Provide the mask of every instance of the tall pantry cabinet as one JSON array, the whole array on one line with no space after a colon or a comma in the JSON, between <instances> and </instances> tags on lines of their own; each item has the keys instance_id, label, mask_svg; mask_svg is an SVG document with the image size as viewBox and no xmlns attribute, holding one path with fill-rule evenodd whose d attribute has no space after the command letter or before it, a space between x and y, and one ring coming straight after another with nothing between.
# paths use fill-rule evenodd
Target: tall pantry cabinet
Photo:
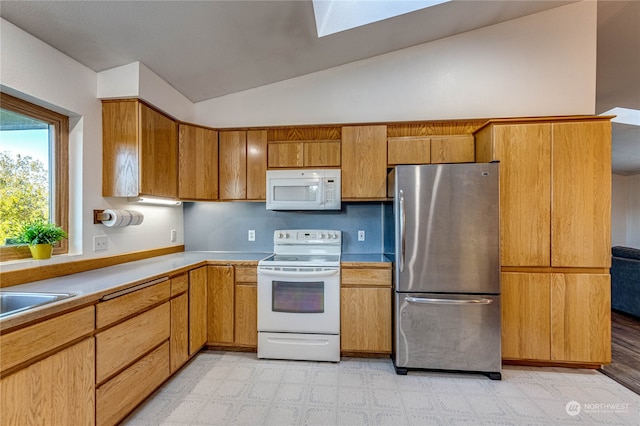
<instances>
[{"instance_id":1,"label":"tall pantry cabinet","mask_svg":"<svg viewBox=\"0 0 640 426\"><path fill-rule=\"evenodd\" d=\"M611 126L608 118L589 117L584 119L524 120L491 121L476 132L476 162L500 161L500 181L503 344L503 359L561 362L595 365L610 362L610 276Z\"/></svg>"}]
</instances>

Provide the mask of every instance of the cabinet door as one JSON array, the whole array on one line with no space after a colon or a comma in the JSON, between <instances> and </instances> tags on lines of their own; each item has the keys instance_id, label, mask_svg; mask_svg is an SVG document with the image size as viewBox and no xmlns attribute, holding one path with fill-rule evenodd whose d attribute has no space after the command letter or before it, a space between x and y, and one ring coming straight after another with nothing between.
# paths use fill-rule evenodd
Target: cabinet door
<instances>
[{"instance_id":1,"label":"cabinet door","mask_svg":"<svg viewBox=\"0 0 640 426\"><path fill-rule=\"evenodd\" d=\"M611 259L610 243L611 235L610 225L611 203L611 126L609 121L561 123L553 124L552 175L553 176L551 218L551 265L559 267L600 267L609 268Z\"/></svg>"},{"instance_id":2,"label":"cabinet door","mask_svg":"<svg viewBox=\"0 0 640 426\"><path fill-rule=\"evenodd\" d=\"M179 129L179 181L178 198L192 200L218 200L218 133L214 130L196 126L180 124Z\"/></svg>"},{"instance_id":3,"label":"cabinet door","mask_svg":"<svg viewBox=\"0 0 640 426\"><path fill-rule=\"evenodd\" d=\"M102 196L107 197L118 197L137 196L139 192L139 162L138 139L138 102L134 100L112 101L103 101L102 108L102 137L103 151L102 164L103 168L102 177Z\"/></svg>"},{"instance_id":4,"label":"cabinet door","mask_svg":"<svg viewBox=\"0 0 640 426\"><path fill-rule=\"evenodd\" d=\"M244 345L256 347L257 345L257 285L248 285L240 284L235 286L235 343L239 345Z\"/></svg>"},{"instance_id":5,"label":"cabinet door","mask_svg":"<svg viewBox=\"0 0 640 426\"><path fill-rule=\"evenodd\" d=\"M610 295L610 276L603 274L552 274L551 286L551 360L556 361L585 362L602 364L611 362L611 318Z\"/></svg>"},{"instance_id":6,"label":"cabinet door","mask_svg":"<svg viewBox=\"0 0 640 426\"><path fill-rule=\"evenodd\" d=\"M492 160L500 160L500 206L502 266L550 266L550 207L551 171L551 124L526 124L524 125L499 125L494 127L494 151Z\"/></svg>"},{"instance_id":7,"label":"cabinet door","mask_svg":"<svg viewBox=\"0 0 640 426\"><path fill-rule=\"evenodd\" d=\"M307 142L304 142L304 149L303 153L304 159L303 163L305 167L340 167L341 163L340 155L341 147L340 141L311 141Z\"/></svg>"},{"instance_id":8,"label":"cabinet door","mask_svg":"<svg viewBox=\"0 0 640 426\"><path fill-rule=\"evenodd\" d=\"M303 167L303 142L278 142L268 144L268 168L296 168Z\"/></svg>"},{"instance_id":9,"label":"cabinet door","mask_svg":"<svg viewBox=\"0 0 640 426\"><path fill-rule=\"evenodd\" d=\"M502 358L513 359L549 360L551 352L550 345L550 275L546 273L502 273L502 298L501 302L502 312Z\"/></svg>"},{"instance_id":10,"label":"cabinet door","mask_svg":"<svg viewBox=\"0 0 640 426\"><path fill-rule=\"evenodd\" d=\"M234 339L234 268L231 266L208 266L208 303L207 307L208 311L208 335L207 339L209 343L233 343Z\"/></svg>"},{"instance_id":11,"label":"cabinet door","mask_svg":"<svg viewBox=\"0 0 640 426\"><path fill-rule=\"evenodd\" d=\"M189 271L189 355L192 355L205 345L207 340L207 267L204 266L199 268Z\"/></svg>"},{"instance_id":12,"label":"cabinet door","mask_svg":"<svg viewBox=\"0 0 640 426\"><path fill-rule=\"evenodd\" d=\"M94 425L95 401L95 349L94 338L88 338L66 349L52 355L32 365L0 379L0 422L4 425L52 424L59 425Z\"/></svg>"},{"instance_id":13,"label":"cabinet door","mask_svg":"<svg viewBox=\"0 0 640 426\"><path fill-rule=\"evenodd\" d=\"M177 125L175 121L145 105L140 103L139 106L140 118L139 122L140 152L140 194L152 195L173 198L177 198L177 170L178 166L177 157Z\"/></svg>"},{"instance_id":14,"label":"cabinet door","mask_svg":"<svg viewBox=\"0 0 640 426\"><path fill-rule=\"evenodd\" d=\"M189 359L189 310L188 293L183 294L171 300L171 323L170 346L170 371L172 375L177 370Z\"/></svg>"},{"instance_id":15,"label":"cabinet door","mask_svg":"<svg viewBox=\"0 0 640 426\"><path fill-rule=\"evenodd\" d=\"M376 126L347 126L342 128L342 199L367 199L386 198L387 186L386 180L387 176L387 161L386 157L387 139L385 124Z\"/></svg>"},{"instance_id":16,"label":"cabinet door","mask_svg":"<svg viewBox=\"0 0 640 426\"><path fill-rule=\"evenodd\" d=\"M392 338L391 305L391 288L375 288L343 287L341 291L341 350L347 352L360 352L391 353Z\"/></svg>"},{"instance_id":17,"label":"cabinet door","mask_svg":"<svg viewBox=\"0 0 640 426\"><path fill-rule=\"evenodd\" d=\"M454 135L450 136L431 136L431 164L452 163L466 163L475 162L475 145L473 135Z\"/></svg>"},{"instance_id":18,"label":"cabinet door","mask_svg":"<svg viewBox=\"0 0 640 426\"><path fill-rule=\"evenodd\" d=\"M247 198L247 158L246 131L221 131L219 134L219 198L222 200L238 200Z\"/></svg>"},{"instance_id":19,"label":"cabinet door","mask_svg":"<svg viewBox=\"0 0 640 426\"><path fill-rule=\"evenodd\" d=\"M252 200L266 200L266 180L267 158L267 130L249 130L247 133L247 199Z\"/></svg>"},{"instance_id":20,"label":"cabinet door","mask_svg":"<svg viewBox=\"0 0 640 426\"><path fill-rule=\"evenodd\" d=\"M388 138L387 146L388 165L415 164L429 164L431 161L431 141L429 137L418 137L409 136L405 137L394 137Z\"/></svg>"}]
</instances>

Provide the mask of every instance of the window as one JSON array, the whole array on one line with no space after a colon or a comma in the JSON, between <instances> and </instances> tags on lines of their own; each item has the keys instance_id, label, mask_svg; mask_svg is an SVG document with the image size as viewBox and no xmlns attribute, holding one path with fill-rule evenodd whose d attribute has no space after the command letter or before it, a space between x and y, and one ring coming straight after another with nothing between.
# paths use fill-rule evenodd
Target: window
<instances>
[{"instance_id":1,"label":"window","mask_svg":"<svg viewBox=\"0 0 640 426\"><path fill-rule=\"evenodd\" d=\"M24 222L40 219L55 223L68 232L68 117L4 93L0 93L0 259L4 261L30 257L29 251L26 247L15 245L14 237ZM54 246L54 254L68 253L68 241L64 240Z\"/></svg>"}]
</instances>

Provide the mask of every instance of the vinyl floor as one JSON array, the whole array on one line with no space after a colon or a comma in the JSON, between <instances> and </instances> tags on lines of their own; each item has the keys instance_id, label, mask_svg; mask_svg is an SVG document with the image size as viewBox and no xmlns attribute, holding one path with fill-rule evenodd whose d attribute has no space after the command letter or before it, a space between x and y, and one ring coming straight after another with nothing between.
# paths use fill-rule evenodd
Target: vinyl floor
<instances>
[{"instance_id":1,"label":"vinyl floor","mask_svg":"<svg viewBox=\"0 0 640 426\"><path fill-rule=\"evenodd\" d=\"M606 375L630 389L634 391L636 394L640 394L640 320L624 314L616 312L612 312L612 362L600 370Z\"/></svg>"},{"instance_id":2,"label":"vinyl floor","mask_svg":"<svg viewBox=\"0 0 640 426\"><path fill-rule=\"evenodd\" d=\"M156 425L436 425L640 425L640 396L595 370L508 366L503 368L503 381L492 381L483 375L430 372L411 372L406 376L396 376L390 359L344 358L338 363L268 360L257 359L254 353L204 351L199 354L123 422L128 426Z\"/></svg>"}]
</instances>

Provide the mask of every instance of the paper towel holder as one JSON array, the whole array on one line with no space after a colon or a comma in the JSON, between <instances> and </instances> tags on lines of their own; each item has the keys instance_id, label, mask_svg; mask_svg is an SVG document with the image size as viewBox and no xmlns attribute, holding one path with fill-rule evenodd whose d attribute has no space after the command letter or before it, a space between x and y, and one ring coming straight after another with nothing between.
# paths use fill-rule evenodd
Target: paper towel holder
<instances>
[{"instance_id":1,"label":"paper towel holder","mask_svg":"<svg viewBox=\"0 0 640 426\"><path fill-rule=\"evenodd\" d=\"M106 210L93 210L93 223L96 224L103 224L104 221L108 221L112 219L114 219L113 218L110 213L106 212L104 211Z\"/></svg>"},{"instance_id":2,"label":"paper towel holder","mask_svg":"<svg viewBox=\"0 0 640 426\"><path fill-rule=\"evenodd\" d=\"M107 213L104 213L104 210L93 210L93 223L96 224L102 224L102 221L110 220L111 219L111 215Z\"/></svg>"}]
</instances>

